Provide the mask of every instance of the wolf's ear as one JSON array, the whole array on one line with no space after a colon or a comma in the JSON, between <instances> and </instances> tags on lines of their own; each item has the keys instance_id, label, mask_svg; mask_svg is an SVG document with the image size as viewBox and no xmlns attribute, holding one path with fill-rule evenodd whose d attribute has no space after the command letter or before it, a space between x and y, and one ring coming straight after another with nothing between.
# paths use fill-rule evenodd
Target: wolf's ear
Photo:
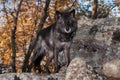
<instances>
[{"instance_id":1,"label":"wolf's ear","mask_svg":"<svg viewBox=\"0 0 120 80\"><path fill-rule=\"evenodd\" d=\"M58 11L56 11L55 15L56 13L56 19L59 19L62 15L62 13Z\"/></svg>"},{"instance_id":2,"label":"wolf's ear","mask_svg":"<svg viewBox=\"0 0 120 80\"><path fill-rule=\"evenodd\" d=\"M71 12L70 10L70 16L75 17L75 10L74 8Z\"/></svg>"}]
</instances>

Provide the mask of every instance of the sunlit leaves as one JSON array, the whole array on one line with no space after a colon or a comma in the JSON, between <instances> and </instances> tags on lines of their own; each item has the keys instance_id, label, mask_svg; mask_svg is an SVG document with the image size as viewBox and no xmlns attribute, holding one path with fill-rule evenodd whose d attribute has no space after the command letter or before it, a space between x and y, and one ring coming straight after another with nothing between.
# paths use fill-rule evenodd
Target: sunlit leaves
<instances>
[{"instance_id":1,"label":"sunlit leaves","mask_svg":"<svg viewBox=\"0 0 120 80\"><path fill-rule=\"evenodd\" d=\"M22 61L20 64L19 61L21 60L17 59L21 57L22 56L23 58L28 48L27 46L29 45L30 39L33 34L34 36L34 32L35 34L37 24L35 24L34 21L35 23L35 19L36 21L36 23L38 23L37 21L40 21L35 18L38 17L36 18L40 19L40 12L37 14L36 14L37 12L36 7L37 7L33 2L32 4L28 2L28 4L25 2L23 3L26 5L22 5L22 10L21 8L20 14L18 18L18 21L16 35L16 46L17 54L16 52L17 58L16 57L17 61L17 68L18 68L22 65ZM11 29L13 28L14 22L13 24L13 19L10 12L9 14L8 12L8 18L7 18L5 23L2 25L2 29L0 33L0 56L2 57L0 57L3 61L3 64L10 64L12 51L11 48ZM6 18L5 14L4 16L4 20ZM31 5L29 7L28 9L28 5ZM37 16L33 16L35 15Z\"/></svg>"},{"instance_id":2,"label":"sunlit leaves","mask_svg":"<svg viewBox=\"0 0 120 80\"><path fill-rule=\"evenodd\" d=\"M78 8L78 4L77 0L56 0L56 10L65 11L63 10L68 10L72 8Z\"/></svg>"}]
</instances>

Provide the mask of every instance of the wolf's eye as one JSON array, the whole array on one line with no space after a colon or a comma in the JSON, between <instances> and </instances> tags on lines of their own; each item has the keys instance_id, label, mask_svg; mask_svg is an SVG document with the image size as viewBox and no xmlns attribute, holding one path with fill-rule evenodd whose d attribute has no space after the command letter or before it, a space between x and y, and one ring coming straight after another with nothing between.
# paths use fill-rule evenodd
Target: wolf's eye
<instances>
[{"instance_id":1,"label":"wolf's eye","mask_svg":"<svg viewBox=\"0 0 120 80\"><path fill-rule=\"evenodd\" d=\"M73 19L71 22L71 26L74 26L75 22Z\"/></svg>"},{"instance_id":2,"label":"wolf's eye","mask_svg":"<svg viewBox=\"0 0 120 80\"><path fill-rule=\"evenodd\" d=\"M71 26L71 22L69 20L67 23L68 26Z\"/></svg>"},{"instance_id":3,"label":"wolf's eye","mask_svg":"<svg viewBox=\"0 0 120 80\"><path fill-rule=\"evenodd\" d=\"M70 21L66 24L70 27L71 26L73 26L74 22L73 21Z\"/></svg>"},{"instance_id":4,"label":"wolf's eye","mask_svg":"<svg viewBox=\"0 0 120 80\"><path fill-rule=\"evenodd\" d=\"M64 24L64 22L63 21L59 21L58 25L59 24Z\"/></svg>"}]
</instances>

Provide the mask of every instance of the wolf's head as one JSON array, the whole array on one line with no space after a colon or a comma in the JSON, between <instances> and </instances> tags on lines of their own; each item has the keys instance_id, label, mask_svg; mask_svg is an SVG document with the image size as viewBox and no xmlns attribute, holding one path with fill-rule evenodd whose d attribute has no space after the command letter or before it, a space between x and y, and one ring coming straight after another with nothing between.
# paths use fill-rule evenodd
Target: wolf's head
<instances>
[{"instance_id":1,"label":"wolf's head","mask_svg":"<svg viewBox=\"0 0 120 80\"><path fill-rule=\"evenodd\" d=\"M68 34L76 31L77 29L77 22L75 18L75 10L73 10L69 12L62 12L56 11L56 21L57 19L56 26L57 30L63 33L68 33Z\"/></svg>"}]
</instances>

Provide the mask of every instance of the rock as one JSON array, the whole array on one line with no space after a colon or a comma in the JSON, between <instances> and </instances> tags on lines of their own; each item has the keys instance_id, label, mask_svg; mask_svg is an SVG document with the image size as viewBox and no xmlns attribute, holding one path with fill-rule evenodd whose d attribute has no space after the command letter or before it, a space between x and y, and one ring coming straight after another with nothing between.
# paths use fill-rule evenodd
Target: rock
<instances>
[{"instance_id":1,"label":"rock","mask_svg":"<svg viewBox=\"0 0 120 80\"><path fill-rule=\"evenodd\" d=\"M91 75L90 77L87 73L86 62L81 58L76 58L74 59L73 59L67 69L66 73L65 80L92 80Z\"/></svg>"},{"instance_id":2,"label":"rock","mask_svg":"<svg viewBox=\"0 0 120 80\"><path fill-rule=\"evenodd\" d=\"M56 74L58 73L54 74L49 74L51 75L44 74L30 73L7 73L5 74L1 74L0 76L0 80L64 80L64 76L65 78L64 74Z\"/></svg>"},{"instance_id":3,"label":"rock","mask_svg":"<svg viewBox=\"0 0 120 80\"><path fill-rule=\"evenodd\" d=\"M103 66L103 70L102 70L105 76L106 74L107 77L120 78L120 59L116 59L114 60L113 60L104 64Z\"/></svg>"}]
</instances>

